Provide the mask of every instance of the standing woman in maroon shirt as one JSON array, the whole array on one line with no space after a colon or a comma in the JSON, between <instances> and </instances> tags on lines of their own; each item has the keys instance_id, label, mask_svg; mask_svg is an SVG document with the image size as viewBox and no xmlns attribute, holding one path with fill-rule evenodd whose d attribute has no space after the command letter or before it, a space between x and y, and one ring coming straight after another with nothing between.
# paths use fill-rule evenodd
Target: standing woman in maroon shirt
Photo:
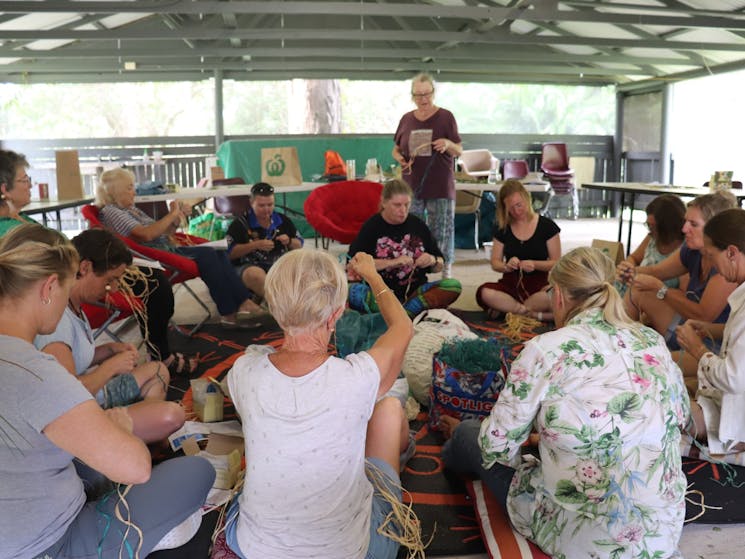
<instances>
[{"instance_id":1,"label":"standing woman in maroon shirt","mask_svg":"<svg viewBox=\"0 0 745 559\"><path fill-rule=\"evenodd\" d=\"M402 177L411 187L414 193L411 209L412 213L424 220L436 239L445 259L443 277L450 277L452 264L454 260L454 226L455 202L454 158L459 156L463 151L456 121L452 113L434 104L435 83L429 74L421 73L413 78L411 92L416 109L405 114L401 119L394 137L393 157L402 167Z\"/></svg>"}]
</instances>

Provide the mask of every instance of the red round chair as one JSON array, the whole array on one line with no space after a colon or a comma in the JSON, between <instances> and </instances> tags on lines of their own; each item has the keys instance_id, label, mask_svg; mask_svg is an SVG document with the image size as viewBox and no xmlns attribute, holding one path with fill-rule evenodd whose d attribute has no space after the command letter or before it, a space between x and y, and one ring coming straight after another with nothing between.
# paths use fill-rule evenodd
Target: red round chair
<instances>
[{"instance_id":1,"label":"red round chair","mask_svg":"<svg viewBox=\"0 0 745 559\"><path fill-rule=\"evenodd\" d=\"M362 225L379 210L382 188L382 184L368 181L339 181L318 187L312 191L304 203L304 211L306 219L315 230L322 236L344 244L349 244L355 239Z\"/></svg>"}]
</instances>

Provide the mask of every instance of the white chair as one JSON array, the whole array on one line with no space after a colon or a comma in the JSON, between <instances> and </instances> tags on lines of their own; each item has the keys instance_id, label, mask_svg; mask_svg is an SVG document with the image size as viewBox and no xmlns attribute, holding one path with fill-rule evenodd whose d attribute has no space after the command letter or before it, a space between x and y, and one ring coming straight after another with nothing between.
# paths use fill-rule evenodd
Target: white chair
<instances>
[{"instance_id":1,"label":"white chair","mask_svg":"<svg viewBox=\"0 0 745 559\"><path fill-rule=\"evenodd\" d=\"M495 158L488 149L474 149L472 150L464 150L459 157L458 162L462 172L476 179L488 177L491 172L495 172L499 167L499 159Z\"/></svg>"}]
</instances>

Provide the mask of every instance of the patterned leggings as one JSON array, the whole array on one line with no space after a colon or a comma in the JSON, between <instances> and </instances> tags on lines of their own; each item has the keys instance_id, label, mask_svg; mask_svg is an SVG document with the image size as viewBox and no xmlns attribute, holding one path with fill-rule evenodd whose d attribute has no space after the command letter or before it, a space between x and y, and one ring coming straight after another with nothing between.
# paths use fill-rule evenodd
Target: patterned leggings
<instances>
[{"instance_id":1,"label":"patterned leggings","mask_svg":"<svg viewBox=\"0 0 745 559\"><path fill-rule=\"evenodd\" d=\"M410 209L410 212L420 218L426 223L433 235L443 255L446 266L451 265L454 261L454 228L455 200L437 198L439 199L413 199Z\"/></svg>"},{"instance_id":2,"label":"patterned leggings","mask_svg":"<svg viewBox=\"0 0 745 559\"><path fill-rule=\"evenodd\" d=\"M402 305L412 319L424 310L438 308L446 308L456 300L462 291L461 283L457 280L452 278L425 283L415 290ZM360 312L379 312L379 308L368 284L359 282L349 284L349 307Z\"/></svg>"}]
</instances>

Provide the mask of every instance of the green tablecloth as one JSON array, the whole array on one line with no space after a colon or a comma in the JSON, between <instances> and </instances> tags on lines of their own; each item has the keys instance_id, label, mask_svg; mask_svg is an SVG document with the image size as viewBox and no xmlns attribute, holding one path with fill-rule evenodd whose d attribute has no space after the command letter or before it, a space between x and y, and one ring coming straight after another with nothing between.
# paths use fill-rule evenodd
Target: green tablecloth
<instances>
[{"instance_id":1,"label":"green tablecloth","mask_svg":"<svg viewBox=\"0 0 745 559\"><path fill-rule=\"evenodd\" d=\"M261 149L265 147L297 147L303 181L313 181L325 172L325 151L330 150L337 151L343 159L355 159L358 176L363 176L368 158L376 158L383 169L389 169L394 162L391 153L393 146L393 135L376 135L374 136L300 136L227 141L220 145L217 151L218 160L227 177L242 177L246 184L252 184L261 180ZM313 236L314 232L302 215L303 204L309 193L291 193L280 197L278 204L287 207L289 215L302 234L307 237Z\"/></svg>"}]
</instances>

